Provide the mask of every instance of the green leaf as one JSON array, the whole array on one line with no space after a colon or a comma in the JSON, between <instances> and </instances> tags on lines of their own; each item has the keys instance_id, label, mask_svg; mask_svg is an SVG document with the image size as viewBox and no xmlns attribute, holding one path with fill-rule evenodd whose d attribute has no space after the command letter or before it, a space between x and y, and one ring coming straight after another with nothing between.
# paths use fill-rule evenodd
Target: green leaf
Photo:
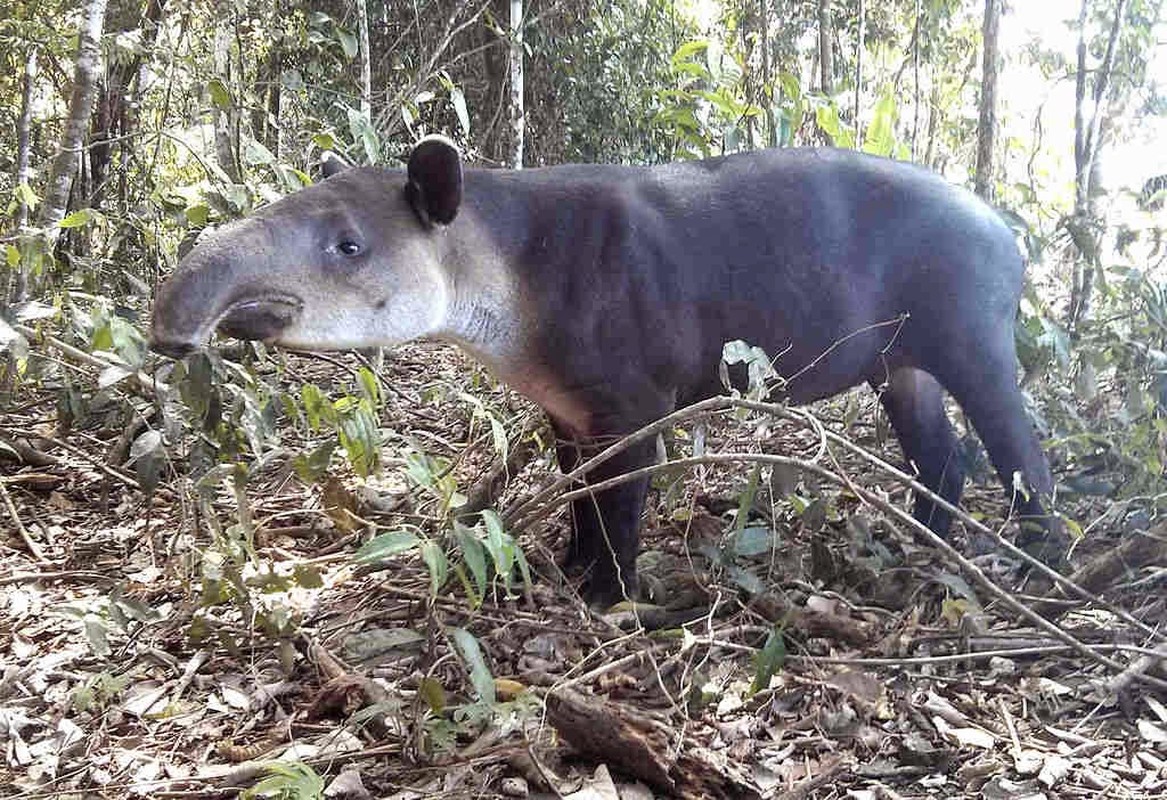
<instances>
[{"instance_id":1,"label":"green leaf","mask_svg":"<svg viewBox=\"0 0 1167 800\"><path fill-rule=\"evenodd\" d=\"M58 227L62 229L68 229L82 227L95 219L96 214L90 209L81 209L66 216L58 223Z\"/></svg>"},{"instance_id":2,"label":"green leaf","mask_svg":"<svg viewBox=\"0 0 1167 800\"><path fill-rule=\"evenodd\" d=\"M379 535L373 538L359 549L355 555L357 562L377 564L394 556L416 548L422 540L415 534L409 531L402 530Z\"/></svg>"},{"instance_id":3,"label":"green leaf","mask_svg":"<svg viewBox=\"0 0 1167 800\"><path fill-rule=\"evenodd\" d=\"M433 714L438 715L443 714L446 707L446 698L444 688L440 682L436 679L431 677L425 677L419 682L418 691L422 698L426 703Z\"/></svg>"},{"instance_id":4,"label":"green leaf","mask_svg":"<svg viewBox=\"0 0 1167 800\"><path fill-rule=\"evenodd\" d=\"M750 513L754 508L760 477L761 465L756 463L753 467L746 488L740 495L734 526L735 530L741 531L744 527Z\"/></svg>"},{"instance_id":5,"label":"green leaf","mask_svg":"<svg viewBox=\"0 0 1167 800\"><path fill-rule=\"evenodd\" d=\"M41 199L27 183L20 183L14 191L17 200L25 205L31 210L35 210L40 203Z\"/></svg>"},{"instance_id":6,"label":"green leaf","mask_svg":"<svg viewBox=\"0 0 1167 800\"><path fill-rule=\"evenodd\" d=\"M185 216L189 225L197 228L206 226L208 222L210 213L210 207L205 203L199 203L188 206L184 211Z\"/></svg>"},{"instance_id":7,"label":"green leaf","mask_svg":"<svg viewBox=\"0 0 1167 800\"><path fill-rule=\"evenodd\" d=\"M306 483L312 484L318 481L327 471L331 462L331 457L335 447L335 441L329 440L307 453L300 453L293 459L293 467L300 479Z\"/></svg>"},{"instance_id":8,"label":"green leaf","mask_svg":"<svg viewBox=\"0 0 1167 800\"><path fill-rule=\"evenodd\" d=\"M886 156L890 155L895 146L894 127L897 108L893 91L889 87L881 96L876 105L873 119L866 131L863 150L872 154Z\"/></svg>"},{"instance_id":9,"label":"green leaf","mask_svg":"<svg viewBox=\"0 0 1167 800\"><path fill-rule=\"evenodd\" d=\"M364 150L367 163L376 164L380 162L380 143L377 133L368 119L358 109L350 108L346 110L350 132L354 140L360 142Z\"/></svg>"},{"instance_id":10,"label":"green leaf","mask_svg":"<svg viewBox=\"0 0 1167 800\"><path fill-rule=\"evenodd\" d=\"M485 545L494 563L497 573L505 579L509 578L514 565L514 555L515 549L512 537L505 533L501 520L494 510L486 509L481 515L485 524L487 535Z\"/></svg>"},{"instance_id":11,"label":"green leaf","mask_svg":"<svg viewBox=\"0 0 1167 800\"><path fill-rule=\"evenodd\" d=\"M244 143L243 159L249 165L253 166L258 165L272 165L277 159L270 150L260 142L251 138L247 138Z\"/></svg>"},{"instance_id":12,"label":"green leaf","mask_svg":"<svg viewBox=\"0 0 1167 800\"><path fill-rule=\"evenodd\" d=\"M455 521L454 529L463 560L469 569L475 581L475 587L480 597L485 594L487 583L487 572L486 551L481 541L474 535L473 531L460 523Z\"/></svg>"},{"instance_id":13,"label":"green leaf","mask_svg":"<svg viewBox=\"0 0 1167 800\"><path fill-rule=\"evenodd\" d=\"M5 247L5 257L7 265L9 269L16 269L20 262L20 252L18 247L13 244L7 244Z\"/></svg>"},{"instance_id":14,"label":"green leaf","mask_svg":"<svg viewBox=\"0 0 1167 800\"><path fill-rule=\"evenodd\" d=\"M768 687L772 676L783 666L786 655L786 646L781 628L775 627L770 633L764 646L755 657L755 676L751 688L751 694L755 693Z\"/></svg>"},{"instance_id":15,"label":"green leaf","mask_svg":"<svg viewBox=\"0 0 1167 800\"><path fill-rule=\"evenodd\" d=\"M222 109L229 109L232 105L231 95L225 84L218 78L213 78L207 83L207 88L213 104Z\"/></svg>"},{"instance_id":16,"label":"green leaf","mask_svg":"<svg viewBox=\"0 0 1167 800\"><path fill-rule=\"evenodd\" d=\"M421 547L421 556L429 571L431 580L431 594L436 595L444 585L448 576L449 563L443 550L437 543L431 540L426 540Z\"/></svg>"},{"instance_id":17,"label":"green leaf","mask_svg":"<svg viewBox=\"0 0 1167 800\"><path fill-rule=\"evenodd\" d=\"M340 44L345 55L348 59L352 59L356 57L359 51L358 42L356 35L350 31L343 29L337 29L337 39Z\"/></svg>"},{"instance_id":18,"label":"green leaf","mask_svg":"<svg viewBox=\"0 0 1167 800\"><path fill-rule=\"evenodd\" d=\"M315 146L322 150L338 150L339 146L337 141L331 133L318 133L313 136L311 140Z\"/></svg>"},{"instance_id":19,"label":"green leaf","mask_svg":"<svg viewBox=\"0 0 1167 800\"><path fill-rule=\"evenodd\" d=\"M362 393L369 403L375 406L380 403L380 384L376 376L371 370L366 367L361 367L357 375L359 385Z\"/></svg>"},{"instance_id":20,"label":"green leaf","mask_svg":"<svg viewBox=\"0 0 1167 800\"><path fill-rule=\"evenodd\" d=\"M241 800L259 800L259 798L279 798L279 800L323 800L325 784L322 778L309 766L300 762L271 762L263 766L268 776L252 787L240 793Z\"/></svg>"},{"instance_id":21,"label":"green leaf","mask_svg":"<svg viewBox=\"0 0 1167 800\"><path fill-rule=\"evenodd\" d=\"M692 40L681 45L673 54L672 59L675 62L680 62L685 60L700 52L708 50L709 46L709 41L705 40Z\"/></svg>"},{"instance_id":22,"label":"green leaf","mask_svg":"<svg viewBox=\"0 0 1167 800\"><path fill-rule=\"evenodd\" d=\"M493 678L484 658L478 642L472 634L461 628L452 628L450 633L464 662L470 670L471 682L483 702L492 705L495 701L495 688Z\"/></svg>"},{"instance_id":23,"label":"green leaf","mask_svg":"<svg viewBox=\"0 0 1167 800\"><path fill-rule=\"evenodd\" d=\"M734 556L743 557L751 557L761 555L769 552L774 548L775 538L773 533L768 527L754 526L745 528L737 532L732 541L732 551Z\"/></svg>"}]
</instances>

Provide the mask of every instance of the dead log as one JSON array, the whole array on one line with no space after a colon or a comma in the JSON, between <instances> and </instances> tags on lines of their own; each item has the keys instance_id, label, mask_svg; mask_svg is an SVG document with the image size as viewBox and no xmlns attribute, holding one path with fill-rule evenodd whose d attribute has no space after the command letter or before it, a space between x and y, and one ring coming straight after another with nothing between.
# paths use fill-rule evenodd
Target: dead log
<instances>
[{"instance_id":1,"label":"dead log","mask_svg":"<svg viewBox=\"0 0 1167 800\"><path fill-rule=\"evenodd\" d=\"M546 700L547 718L559 734L574 750L591 759L617 767L623 772L675 797L735 800L760 800L762 794L743 769L729 762L725 755L707 750L666 722L605 699L562 688L548 695Z\"/></svg>"}]
</instances>

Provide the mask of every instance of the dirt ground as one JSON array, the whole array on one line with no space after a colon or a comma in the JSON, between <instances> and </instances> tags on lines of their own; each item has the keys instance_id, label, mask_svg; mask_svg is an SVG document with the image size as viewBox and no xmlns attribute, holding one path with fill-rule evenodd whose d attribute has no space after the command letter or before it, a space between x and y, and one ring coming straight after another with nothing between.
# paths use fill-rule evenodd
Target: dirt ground
<instances>
[{"instance_id":1,"label":"dirt ground","mask_svg":"<svg viewBox=\"0 0 1167 800\"><path fill-rule=\"evenodd\" d=\"M272 797L867 798L1158 798L1167 796L1167 567L1164 526L1146 532L1101 501L1069 509L1086 531L1072 558L1076 568L1097 560L1095 571L1079 575L1102 598L1039 606L1045 617L1029 616L1010 602L1044 590L993 542L960 525L951 541L981 576L1007 590L996 595L969 569L860 497L861 489L905 509L909 490L847 451L833 449L825 462L857 487L842 490L796 470L716 463L656 477L638 565L650 605L590 611L555 565L566 549L569 519L561 507L516 532L534 580L492 580L482 597L433 496L404 478L402 452L445 458L460 493L480 498L486 475L502 476L487 499L504 515L556 478L539 413L446 348L422 344L392 355L382 369L384 467L361 481L335 456L328 482L306 486L287 465L302 446L290 433L239 490L226 473L202 506L180 460L148 500L126 467L123 405L95 403L72 430L59 430L54 393L30 394L0 423L0 438L23 447L24 461L0 447L0 744L0 796L27 798L232 797L265 778ZM821 460L823 437L809 427L751 416L672 432L671 453L758 452ZM894 462L896 447L882 435L868 391L814 409L823 424ZM432 550L413 548L371 566L353 558L369 536L407 527L449 554L445 581L436 581ZM1003 492L983 469L967 490L965 505L988 525L1002 528ZM342 386L350 363L288 356L283 375ZM512 437L510 470L502 472L491 429L461 392L475 392Z\"/></svg>"}]
</instances>

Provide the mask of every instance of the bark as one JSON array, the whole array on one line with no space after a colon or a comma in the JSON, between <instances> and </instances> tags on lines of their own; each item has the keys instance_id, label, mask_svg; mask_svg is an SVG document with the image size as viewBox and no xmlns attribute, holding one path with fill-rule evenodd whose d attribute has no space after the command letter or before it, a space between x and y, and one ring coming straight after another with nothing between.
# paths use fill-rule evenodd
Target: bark
<instances>
[{"instance_id":1,"label":"bark","mask_svg":"<svg viewBox=\"0 0 1167 800\"><path fill-rule=\"evenodd\" d=\"M768 147L775 147L779 146L777 123L774 112L774 91L771 72L770 44L768 22L768 0L759 0L760 28L760 44L762 57L763 77L765 89L762 95L765 104L765 110L768 134Z\"/></svg>"},{"instance_id":2,"label":"bark","mask_svg":"<svg viewBox=\"0 0 1167 800\"><path fill-rule=\"evenodd\" d=\"M615 764L626 773L673 797L746 800L760 800L762 793L744 768L726 755L726 751L712 752L691 741L682 731L660 719L652 717L621 704L562 687L547 695L546 704L548 722L579 753L603 763Z\"/></svg>"},{"instance_id":3,"label":"bark","mask_svg":"<svg viewBox=\"0 0 1167 800\"><path fill-rule=\"evenodd\" d=\"M223 109L218 104L214 104L214 123L216 159L220 167L233 183L242 183L242 172L238 155L239 138L238 134L236 97L231 64L230 41L232 34L228 26L232 24L230 20L222 20L215 33L214 48L214 69L216 74L228 90L231 100L229 108Z\"/></svg>"},{"instance_id":4,"label":"bark","mask_svg":"<svg viewBox=\"0 0 1167 800\"><path fill-rule=\"evenodd\" d=\"M830 0L819 0L818 11L819 56L820 74L820 87L823 95L830 95L833 89L834 58L833 51L833 31L831 15Z\"/></svg>"},{"instance_id":5,"label":"bark","mask_svg":"<svg viewBox=\"0 0 1167 800\"><path fill-rule=\"evenodd\" d=\"M523 68L523 36L522 31L523 5L522 0L510 0L510 117L512 138L511 165L518 170L523 167L523 160L525 129L525 122L523 88L524 79Z\"/></svg>"},{"instance_id":6,"label":"bark","mask_svg":"<svg viewBox=\"0 0 1167 800\"><path fill-rule=\"evenodd\" d=\"M1000 62L998 44L998 36L1001 11L1001 0L985 0L983 27L982 74L975 174L975 192L990 203L994 198L996 173L997 103L997 87Z\"/></svg>"},{"instance_id":7,"label":"bark","mask_svg":"<svg viewBox=\"0 0 1167 800\"><path fill-rule=\"evenodd\" d=\"M920 114L920 58L921 42L920 38L921 20L921 0L915 0L913 42L913 121L911 145L911 158L914 163L917 158L917 154Z\"/></svg>"},{"instance_id":8,"label":"bark","mask_svg":"<svg viewBox=\"0 0 1167 800\"><path fill-rule=\"evenodd\" d=\"M371 60L367 0L356 0L359 37L361 77L360 89L361 93L361 112L365 119L371 122L371 97L372 93L371 84Z\"/></svg>"},{"instance_id":9,"label":"bark","mask_svg":"<svg viewBox=\"0 0 1167 800\"><path fill-rule=\"evenodd\" d=\"M31 47L27 55L22 90L21 111L18 123L15 183L18 187L29 182L32 116L32 90L36 79L37 69L37 48ZM6 277L0 295L0 307L10 302L20 302L27 298L27 270L22 268L12 273L5 273ZM30 208L18 195L16 226L18 234L27 235Z\"/></svg>"},{"instance_id":10,"label":"bark","mask_svg":"<svg viewBox=\"0 0 1167 800\"><path fill-rule=\"evenodd\" d=\"M856 53L855 81L854 118L854 132L855 146L859 147L862 143L862 129L860 115L863 79L863 53L865 45L865 0L859 0L858 7L858 19Z\"/></svg>"},{"instance_id":11,"label":"bark","mask_svg":"<svg viewBox=\"0 0 1167 800\"><path fill-rule=\"evenodd\" d=\"M37 48L31 47L27 56L22 89L21 112L18 124L17 139L17 160L15 180L16 185L27 184L29 180L31 139L32 107L32 91L37 72ZM29 208L21 199L17 213L17 230L26 228L28 223Z\"/></svg>"},{"instance_id":12,"label":"bark","mask_svg":"<svg viewBox=\"0 0 1167 800\"><path fill-rule=\"evenodd\" d=\"M100 43L108 0L90 0L86 7L79 35L79 44L75 67L75 74L67 119L60 147L53 163L47 188L41 208L39 222L50 245L54 243L60 232L56 225L65 217L72 183L80 162L85 135L88 129L100 66Z\"/></svg>"},{"instance_id":13,"label":"bark","mask_svg":"<svg viewBox=\"0 0 1167 800\"><path fill-rule=\"evenodd\" d=\"M1101 147L1101 132L1119 38L1126 15L1128 0L1117 0L1103 61L1094 72L1095 78L1090 96L1092 108L1087 120L1087 53L1086 34L1089 0L1083 0L1079 15L1079 38L1077 52L1076 104L1075 111L1075 201L1073 214L1066 222L1066 227L1079 253L1073 271L1068 326L1074 332L1089 315L1095 277L1101 267L1098 254L1100 224L1095 206L1093 189L1096 160Z\"/></svg>"},{"instance_id":14,"label":"bark","mask_svg":"<svg viewBox=\"0 0 1167 800\"><path fill-rule=\"evenodd\" d=\"M136 112L138 105L136 94L142 91L142 82L147 72L142 68L143 58L139 53L125 60L115 60L107 66L105 77L99 86L90 134L89 161L89 176L92 182L91 205L96 208L102 206L109 170L116 159L120 168L119 195L124 203L127 189L125 180L126 168L136 149L131 139L138 127ZM124 3L111 10L107 28L124 32L141 31L140 52L149 52L156 40L166 0L147 0L144 11L140 13L138 3Z\"/></svg>"}]
</instances>

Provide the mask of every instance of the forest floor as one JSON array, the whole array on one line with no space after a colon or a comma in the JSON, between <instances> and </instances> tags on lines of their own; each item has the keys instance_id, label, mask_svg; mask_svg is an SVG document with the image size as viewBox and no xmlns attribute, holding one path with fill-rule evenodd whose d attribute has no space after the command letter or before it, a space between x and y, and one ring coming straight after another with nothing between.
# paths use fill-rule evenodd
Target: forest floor
<instances>
[{"instance_id":1,"label":"forest floor","mask_svg":"<svg viewBox=\"0 0 1167 800\"><path fill-rule=\"evenodd\" d=\"M538 411L507 390L490 386L456 352L432 344L395 352L384 364L386 467L363 481L335 463L325 486L302 484L278 456L251 475L242 496L225 480L201 514L188 479L170 477L148 501L110 454L126 455L117 424L97 406L70 432L56 429L55 395L30 393L0 432L45 457L34 465L0 454L0 671L0 796L27 798L232 797L263 779L272 797L857 798L1167 797L1167 568L1163 539L1123 530L1103 504L1072 509L1078 520L1095 520L1073 555L1075 567L1099 558L1104 570L1084 578L1106 601L1068 603L1044 625L988 591L953 559L847 493L780 471L752 484L749 464L707 466L657 479L643 536L639 570L654 604L592 612L554 565L567 548L568 520L562 508L522 531L519 540L533 571L532 583L496 581L478 598L472 565L458 561L455 536L441 540L453 564L435 592L433 552L410 548L374 568L353 559L373 523L380 532L410 528L437 537L441 513L430 496L405 480L393 450L408 446L448 459L459 490L468 495L499 460L489 430L460 392L474 386L514 432L546 436ZM751 421L713 423L704 438L705 451L762 450L812 458L821 439L797 425ZM815 409L824 423L895 462L895 443L881 443L869 391ZM960 527L952 541L1009 598L1029 600L1015 562ZM504 513L556 475L545 448L534 448L494 501ZM908 490L849 456L838 456L837 469L903 508ZM997 526L1004 503L996 480L983 473L967 490L965 506ZM321 383L349 377L333 364L289 355L286 369Z\"/></svg>"}]
</instances>

